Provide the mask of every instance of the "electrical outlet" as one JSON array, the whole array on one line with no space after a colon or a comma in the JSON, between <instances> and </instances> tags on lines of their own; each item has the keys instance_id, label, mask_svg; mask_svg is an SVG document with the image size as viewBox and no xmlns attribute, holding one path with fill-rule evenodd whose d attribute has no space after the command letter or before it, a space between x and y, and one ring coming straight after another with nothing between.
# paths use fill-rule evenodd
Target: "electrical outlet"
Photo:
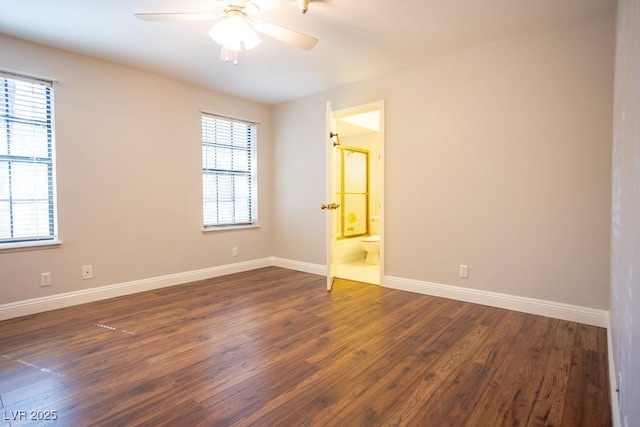
<instances>
[{"instance_id":1,"label":"electrical outlet","mask_svg":"<svg viewBox=\"0 0 640 427\"><path fill-rule=\"evenodd\" d=\"M52 282L52 277L50 272L45 272L47 273L41 273L41 279L40 286L43 287L51 286Z\"/></svg>"},{"instance_id":2,"label":"electrical outlet","mask_svg":"<svg viewBox=\"0 0 640 427\"><path fill-rule=\"evenodd\" d=\"M82 276L83 280L87 279L91 279L93 276L92 269L92 265L86 265L82 267Z\"/></svg>"},{"instance_id":3,"label":"electrical outlet","mask_svg":"<svg viewBox=\"0 0 640 427\"><path fill-rule=\"evenodd\" d=\"M232 257L237 257L238 255L238 247L233 247L232 250Z\"/></svg>"},{"instance_id":4,"label":"electrical outlet","mask_svg":"<svg viewBox=\"0 0 640 427\"><path fill-rule=\"evenodd\" d=\"M459 274L460 278L463 278L468 279L469 277L469 269L468 265L460 265L459 270Z\"/></svg>"}]
</instances>

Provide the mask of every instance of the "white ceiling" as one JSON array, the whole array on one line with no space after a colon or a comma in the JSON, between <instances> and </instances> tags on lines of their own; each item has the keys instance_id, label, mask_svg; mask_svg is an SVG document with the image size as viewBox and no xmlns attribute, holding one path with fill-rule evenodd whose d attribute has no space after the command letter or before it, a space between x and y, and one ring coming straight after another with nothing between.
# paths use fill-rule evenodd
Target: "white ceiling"
<instances>
[{"instance_id":1,"label":"white ceiling","mask_svg":"<svg viewBox=\"0 0 640 427\"><path fill-rule=\"evenodd\" d=\"M520 33L604 12L615 7L616 0L318 0L311 0L307 14L300 13L296 0L259 0L272 3L272 9L260 15L261 19L311 35L319 39L318 45L308 52L264 36L262 44L252 50L241 53L238 66L219 60L220 48L206 34L214 23L208 21L144 22L133 17L136 12L210 12L219 10L219 1L205 0L0 0L0 33L120 63L269 104L275 104L389 72L456 51Z\"/></svg>"}]
</instances>

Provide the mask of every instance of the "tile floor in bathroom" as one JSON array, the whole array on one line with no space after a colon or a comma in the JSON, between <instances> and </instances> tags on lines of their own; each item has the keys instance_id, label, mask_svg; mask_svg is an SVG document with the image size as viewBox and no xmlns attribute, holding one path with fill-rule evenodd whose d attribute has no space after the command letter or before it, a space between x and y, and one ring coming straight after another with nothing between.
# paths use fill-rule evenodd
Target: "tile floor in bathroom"
<instances>
[{"instance_id":1,"label":"tile floor in bathroom","mask_svg":"<svg viewBox=\"0 0 640 427\"><path fill-rule=\"evenodd\" d=\"M379 265L366 264L364 257L362 259L354 261L336 266L336 277L356 281L379 285L380 280L379 273Z\"/></svg>"}]
</instances>

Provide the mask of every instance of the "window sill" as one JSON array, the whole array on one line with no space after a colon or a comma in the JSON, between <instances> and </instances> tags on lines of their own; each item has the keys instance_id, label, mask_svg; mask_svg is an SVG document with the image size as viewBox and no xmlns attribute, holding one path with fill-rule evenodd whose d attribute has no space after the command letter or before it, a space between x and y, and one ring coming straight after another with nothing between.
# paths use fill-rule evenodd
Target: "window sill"
<instances>
[{"instance_id":1,"label":"window sill","mask_svg":"<svg viewBox=\"0 0 640 427\"><path fill-rule=\"evenodd\" d=\"M203 233L216 232L233 231L238 230L255 229L260 228L260 224L253 224L252 225L248 225L226 226L216 226L204 228L202 229Z\"/></svg>"},{"instance_id":2,"label":"window sill","mask_svg":"<svg viewBox=\"0 0 640 427\"><path fill-rule=\"evenodd\" d=\"M27 251L50 249L57 248L62 245L62 241L56 239L56 240L35 241L31 242L10 243L6 244L0 244L0 253L18 252Z\"/></svg>"}]
</instances>

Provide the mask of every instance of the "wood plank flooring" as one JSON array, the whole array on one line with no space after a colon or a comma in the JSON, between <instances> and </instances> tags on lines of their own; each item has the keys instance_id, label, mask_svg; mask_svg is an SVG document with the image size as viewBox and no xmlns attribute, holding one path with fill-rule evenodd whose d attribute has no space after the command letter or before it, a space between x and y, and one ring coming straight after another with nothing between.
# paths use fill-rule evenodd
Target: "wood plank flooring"
<instances>
[{"instance_id":1,"label":"wood plank flooring","mask_svg":"<svg viewBox=\"0 0 640 427\"><path fill-rule=\"evenodd\" d=\"M611 426L605 330L581 324L341 280L327 294L324 277L273 267L112 299L0 322L0 426L36 425L97 426L455 426Z\"/></svg>"}]
</instances>

